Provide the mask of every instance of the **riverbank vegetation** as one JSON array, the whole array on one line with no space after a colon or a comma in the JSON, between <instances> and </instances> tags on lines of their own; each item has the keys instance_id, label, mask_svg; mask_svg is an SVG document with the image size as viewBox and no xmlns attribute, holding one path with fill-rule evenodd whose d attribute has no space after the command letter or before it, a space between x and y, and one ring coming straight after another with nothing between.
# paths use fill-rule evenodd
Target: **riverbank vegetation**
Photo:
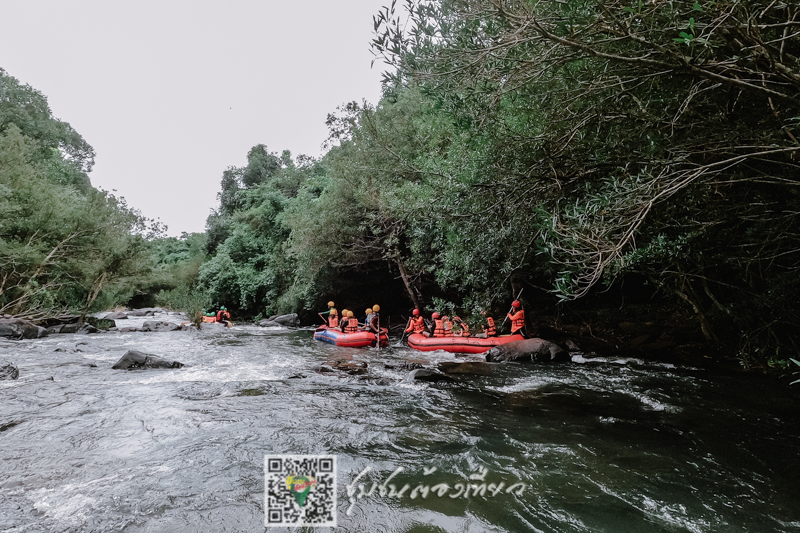
<instances>
[{"instance_id":1,"label":"riverbank vegetation","mask_svg":"<svg viewBox=\"0 0 800 533\"><path fill-rule=\"evenodd\" d=\"M159 289L163 301L192 297L204 304L225 304L237 314L254 316L315 310L339 296L359 305L380 301L383 309L400 314L412 307L457 311L465 318L486 307L503 316L507 302L524 288L522 299L540 330L607 308L658 309L658 316L695 325L704 348L736 356L751 367L786 360L799 350L795 324L800 323L800 200L797 129L800 117L800 20L796 6L774 2L632 2L460 0L407 1L401 10L394 3L375 15L375 60L389 64L380 103L351 102L329 115L329 150L318 160L256 145L249 151L246 166L223 171L218 208L207 220L207 234L156 245L167 284L151 283L143 294ZM49 156L47 179L80 195L78 177L88 157L84 144L47 153L38 137L19 153L28 166ZM37 293L26 279L38 280L47 254L72 233L53 235L33 258L12 272L29 272L6 301ZM109 265L91 267L73 301L88 302L96 287L134 274L132 261L117 273ZM2 127L8 147L31 134ZM168 247L186 246L184 257L170 268ZM130 210L117 201L114 213L128 213L130 230L141 227ZM14 237L19 248L30 239L34 229ZM124 238L146 240L141 228ZM50 147L71 146L65 140L50 141ZM587 318L591 336L602 336Z\"/></svg>"}]
</instances>

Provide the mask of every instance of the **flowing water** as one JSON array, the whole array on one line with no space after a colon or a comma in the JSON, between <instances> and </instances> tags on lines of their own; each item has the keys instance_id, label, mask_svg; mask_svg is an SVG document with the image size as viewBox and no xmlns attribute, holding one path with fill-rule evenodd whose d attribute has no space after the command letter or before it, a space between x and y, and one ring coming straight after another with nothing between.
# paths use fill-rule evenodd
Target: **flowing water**
<instances>
[{"instance_id":1,"label":"flowing water","mask_svg":"<svg viewBox=\"0 0 800 533\"><path fill-rule=\"evenodd\" d=\"M677 367L633 360L573 358L571 364L495 364L483 375L460 375L451 383L412 382L400 365L409 360L434 368L441 361L465 360L442 352L422 353L403 348L345 349L313 341L312 331L237 326L224 331L58 335L31 341L0 341L0 361L12 361L21 369L18 381L0 381L0 532L210 532L264 530L264 455L336 455L338 531L453 532L777 532L800 531L800 386L789 387L787 379ZM110 368L129 348L157 354L187 364L182 369L122 371ZM351 358L369 365L363 376L314 371L321 362ZM390 483L411 488L399 497L376 490L366 497L372 483L383 484L394 474ZM415 487L445 487L450 491L411 494ZM473 483L474 491L460 494L455 488Z\"/></svg>"}]
</instances>

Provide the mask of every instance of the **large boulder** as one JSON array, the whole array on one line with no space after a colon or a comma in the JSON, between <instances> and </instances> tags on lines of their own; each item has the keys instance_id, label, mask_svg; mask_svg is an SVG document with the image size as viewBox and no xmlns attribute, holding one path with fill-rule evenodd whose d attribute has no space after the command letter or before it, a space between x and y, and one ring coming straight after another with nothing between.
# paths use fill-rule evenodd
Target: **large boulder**
<instances>
[{"instance_id":1,"label":"large boulder","mask_svg":"<svg viewBox=\"0 0 800 533\"><path fill-rule=\"evenodd\" d=\"M17 367L10 363L0 363L0 380L15 380L19 377L19 372Z\"/></svg>"},{"instance_id":2,"label":"large boulder","mask_svg":"<svg viewBox=\"0 0 800 533\"><path fill-rule=\"evenodd\" d=\"M549 361L566 361L570 360L568 352L553 342L538 338L533 338L512 342L494 347L486 353L486 362L529 362L534 361L538 362Z\"/></svg>"},{"instance_id":3,"label":"large boulder","mask_svg":"<svg viewBox=\"0 0 800 533\"><path fill-rule=\"evenodd\" d=\"M299 327L300 322L297 314L293 313L292 314L280 315L275 315L260 321L257 324L262 327Z\"/></svg>"},{"instance_id":4,"label":"large boulder","mask_svg":"<svg viewBox=\"0 0 800 533\"><path fill-rule=\"evenodd\" d=\"M181 330L181 325L173 323L164 321L145 321L141 327L140 331L147 332L157 332L172 331Z\"/></svg>"},{"instance_id":5,"label":"large boulder","mask_svg":"<svg viewBox=\"0 0 800 533\"><path fill-rule=\"evenodd\" d=\"M270 320L276 322L280 325L288 327L299 327L300 323L298 315L295 312L290 314L270 317Z\"/></svg>"},{"instance_id":6,"label":"large boulder","mask_svg":"<svg viewBox=\"0 0 800 533\"><path fill-rule=\"evenodd\" d=\"M112 312L105 315L103 318L107 320L114 320L127 319L129 315L125 312L121 311L115 311L117 312Z\"/></svg>"},{"instance_id":7,"label":"large boulder","mask_svg":"<svg viewBox=\"0 0 800 533\"><path fill-rule=\"evenodd\" d=\"M15 339L28 339L44 337L48 334L47 330L30 322L17 318L0 318L0 337L7 337Z\"/></svg>"},{"instance_id":8,"label":"large boulder","mask_svg":"<svg viewBox=\"0 0 800 533\"><path fill-rule=\"evenodd\" d=\"M112 366L112 369L124 369L128 370L150 368L168 368L172 369L184 366L182 363L175 361L168 361L158 356L141 352L136 350L130 350L124 354L120 360Z\"/></svg>"}]
</instances>

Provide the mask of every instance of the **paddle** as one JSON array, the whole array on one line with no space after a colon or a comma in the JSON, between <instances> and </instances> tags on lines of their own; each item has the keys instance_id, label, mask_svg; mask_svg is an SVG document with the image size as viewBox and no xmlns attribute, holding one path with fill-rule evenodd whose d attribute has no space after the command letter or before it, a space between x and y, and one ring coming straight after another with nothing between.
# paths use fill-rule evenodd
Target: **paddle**
<instances>
[{"instance_id":1,"label":"paddle","mask_svg":"<svg viewBox=\"0 0 800 533\"><path fill-rule=\"evenodd\" d=\"M403 340L405 336L406 332L405 330L407 330L409 326L411 321L411 317L410 317L407 322L407 325L402 335L401 334L401 338L399 341L394 347L402 347Z\"/></svg>"}]
</instances>

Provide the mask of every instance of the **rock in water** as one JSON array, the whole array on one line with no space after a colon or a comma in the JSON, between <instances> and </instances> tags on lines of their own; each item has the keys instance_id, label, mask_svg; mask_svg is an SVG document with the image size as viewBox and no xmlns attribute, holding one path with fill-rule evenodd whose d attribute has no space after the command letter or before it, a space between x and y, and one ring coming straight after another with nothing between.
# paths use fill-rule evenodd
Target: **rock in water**
<instances>
[{"instance_id":1,"label":"rock in water","mask_svg":"<svg viewBox=\"0 0 800 533\"><path fill-rule=\"evenodd\" d=\"M507 362L552 361L565 361L569 360L568 352L553 342L537 338L533 338L512 342L494 347L486 353L486 361Z\"/></svg>"},{"instance_id":2,"label":"rock in water","mask_svg":"<svg viewBox=\"0 0 800 533\"><path fill-rule=\"evenodd\" d=\"M158 356L141 352L136 350L130 350L124 354L120 360L112 366L112 369L125 369L129 370L133 369L150 368L180 368L185 365L176 361L170 362Z\"/></svg>"},{"instance_id":3,"label":"rock in water","mask_svg":"<svg viewBox=\"0 0 800 533\"><path fill-rule=\"evenodd\" d=\"M0 337L7 337L17 339L28 339L44 337L48 334L47 329L35 325L30 322L16 318L0 318Z\"/></svg>"},{"instance_id":4,"label":"rock in water","mask_svg":"<svg viewBox=\"0 0 800 533\"><path fill-rule=\"evenodd\" d=\"M129 318L126 312L119 311L117 312L111 312L104 316L104 319L109 320L116 320L125 319Z\"/></svg>"},{"instance_id":5,"label":"rock in water","mask_svg":"<svg viewBox=\"0 0 800 533\"><path fill-rule=\"evenodd\" d=\"M8 379L12 380L16 380L19 376L19 372L17 367L10 363L0 363L0 380L4 380Z\"/></svg>"},{"instance_id":6,"label":"rock in water","mask_svg":"<svg viewBox=\"0 0 800 533\"><path fill-rule=\"evenodd\" d=\"M440 372L422 368L413 371L409 373L407 379L414 381L416 380L432 382L445 381L454 381L452 378Z\"/></svg>"},{"instance_id":7,"label":"rock in water","mask_svg":"<svg viewBox=\"0 0 800 533\"><path fill-rule=\"evenodd\" d=\"M145 321L142 326L141 331L147 332L150 331L154 332L173 331L180 330L181 326L173 323L161 321Z\"/></svg>"},{"instance_id":8,"label":"rock in water","mask_svg":"<svg viewBox=\"0 0 800 533\"><path fill-rule=\"evenodd\" d=\"M299 327L299 319L296 313L289 314L278 316L271 319L281 325L288 327Z\"/></svg>"}]
</instances>

